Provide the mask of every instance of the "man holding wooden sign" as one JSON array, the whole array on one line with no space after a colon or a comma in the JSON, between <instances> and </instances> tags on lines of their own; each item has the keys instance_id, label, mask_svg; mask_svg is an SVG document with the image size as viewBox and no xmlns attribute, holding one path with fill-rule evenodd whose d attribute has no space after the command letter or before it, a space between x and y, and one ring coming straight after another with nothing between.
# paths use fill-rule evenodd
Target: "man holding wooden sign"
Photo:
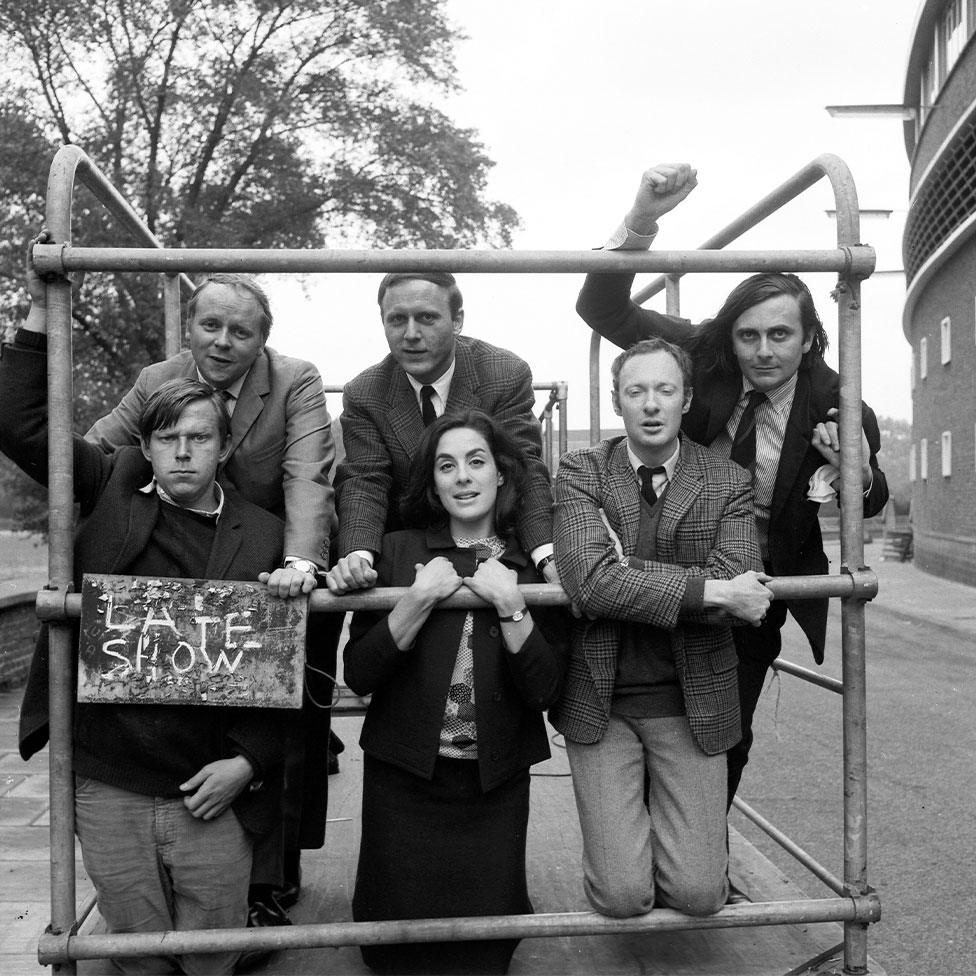
<instances>
[{"instance_id":1,"label":"man holding wooden sign","mask_svg":"<svg viewBox=\"0 0 976 976\"><path fill-rule=\"evenodd\" d=\"M237 927L245 924L253 842L278 819L283 743L293 713L254 706L261 696L238 695L234 705L80 702L74 715L75 816L84 860L110 933ZM139 419L140 447L124 447L109 456L77 435L73 440L75 494L83 519L75 541L76 589L84 572L144 577L153 583L168 580L267 580L283 556L283 524L279 519L215 483L217 467L230 449L229 418L220 396L197 380L177 379L162 385L147 401ZM29 475L47 484L46 322L43 287L28 262L31 313L0 359L0 448ZM47 645L42 631L21 709L20 750L26 760L47 742ZM239 954L183 955L176 964L182 972L232 973ZM116 960L120 972L159 971L159 959ZM243 626L237 616L221 633L238 636Z\"/></svg>"}]
</instances>

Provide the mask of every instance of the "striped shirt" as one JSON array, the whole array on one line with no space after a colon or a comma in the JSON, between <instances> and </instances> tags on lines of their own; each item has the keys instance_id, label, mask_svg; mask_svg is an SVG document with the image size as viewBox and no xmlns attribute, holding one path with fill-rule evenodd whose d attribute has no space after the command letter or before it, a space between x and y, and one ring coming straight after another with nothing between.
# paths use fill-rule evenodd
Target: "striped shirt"
<instances>
[{"instance_id":1,"label":"striped shirt","mask_svg":"<svg viewBox=\"0 0 976 976\"><path fill-rule=\"evenodd\" d=\"M789 380L767 393L767 399L756 407L756 461L753 479L754 505L762 558L769 559L768 542L771 504L788 418L792 407L797 381L796 373ZM733 440L740 420L746 408L753 385L743 377L740 398L724 429L708 447L726 458L730 456Z\"/></svg>"}]
</instances>

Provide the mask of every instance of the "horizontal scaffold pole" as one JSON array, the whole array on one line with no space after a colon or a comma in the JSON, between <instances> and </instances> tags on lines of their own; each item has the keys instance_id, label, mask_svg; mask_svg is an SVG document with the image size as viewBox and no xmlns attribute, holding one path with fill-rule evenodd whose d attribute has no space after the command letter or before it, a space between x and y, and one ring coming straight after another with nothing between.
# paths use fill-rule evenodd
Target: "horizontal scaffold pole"
<instances>
[{"instance_id":1,"label":"horizontal scaffold pole","mask_svg":"<svg viewBox=\"0 0 976 976\"><path fill-rule=\"evenodd\" d=\"M818 599L828 597L871 599L877 592L877 577L869 570L831 576L819 575L774 578L766 583L776 599ZM391 610L407 591L407 587L383 587L337 596L323 589L314 591L310 596L310 608L313 612L376 611ZM81 616L81 594L41 589L37 597L37 615L41 620L52 621ZM520 584L519 589L528 606L564 606L569 604L569 598L561 586L554 584ZM468 589L462 588L437 605L437 609L479 609L489 605Z\"/></svg>"},{"instance_id":2,"label":"horizontal scaffold pole","mask_svg":"<svg viewBox=\"0 0 976 976\"><path fill-rule=\"evenodd\" d=\"M66 273L74 271L151 271L173 273L184 271L272 273L381 273L412 270L436 270L463 273L714 272L739 273L769 271L832 272L868 276L875 267L875 251L868 245L826 250L740 250L638 251L420 250L196 249L120 248L38 244L33 249L34 264L41 273Z\"/></svg>"},{"instance_id":3,"label":"horizontal scaffold pole","mask_svg":"<svg viewBox=\"0 0 976 976\"><path fill-rule=\"evenodd\" d=\"M844 921L871 922L880 918L880 905L875 895L857 898L809 899L728 906L713 916L693 917L671 909L656 909L645 915L628 918L611 918L592 912L361 922L342 922L261 928L124 934L42 936L39 948L39 963L49 965L70 959L120 958L147 955L180 955L204 952L266 949L285 950L311 947L592 935L797 924Z\"/></svg>"}]
</instances>

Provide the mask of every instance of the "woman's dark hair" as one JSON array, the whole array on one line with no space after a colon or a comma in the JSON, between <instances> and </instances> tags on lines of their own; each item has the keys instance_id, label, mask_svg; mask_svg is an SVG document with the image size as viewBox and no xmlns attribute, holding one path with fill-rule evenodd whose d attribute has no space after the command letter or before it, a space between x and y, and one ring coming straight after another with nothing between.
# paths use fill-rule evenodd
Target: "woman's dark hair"
<instances>
[{"instance_id":1,"label":"woman's dark hair","mask_svg":"<svg viewBox=\"0 0 976 976\"><path fill-rule=\"evenodd\" d=\"M738 284L728 296L715 317L703 323L693 347L689 349L697 368L704 374L736 374L739 370L732 344L732 329L738 318L746 311L770 299L783 295L791 296L798 301L804 340L812 337L811 350L804 355L803 364L812 356L824 356L828 343L828 337L816 309L809 289L796 275L788 273L759 273Z\"/></svg>"},{"instance_id":2,"label":"woman's dark hair","mask_svg":"<svg viewBox=\"0 0 976 976\"><path fill-rule=\"evenodd\" d=\"M399 508L405 525L416 528L427 528L447 523L448 516L435 491L433 476L438 444L444 433L450 430L464 428L475 430L485 439L499 472L503 477L495 502L495 525L497 534L503 538L513 533L517 519L519 502L526 477L526 468L522 450L513 437L487 414L479 410L469 410L457 413L444 414L428 427L411 465L409 486Z\"/></svg>"}]
</instances>

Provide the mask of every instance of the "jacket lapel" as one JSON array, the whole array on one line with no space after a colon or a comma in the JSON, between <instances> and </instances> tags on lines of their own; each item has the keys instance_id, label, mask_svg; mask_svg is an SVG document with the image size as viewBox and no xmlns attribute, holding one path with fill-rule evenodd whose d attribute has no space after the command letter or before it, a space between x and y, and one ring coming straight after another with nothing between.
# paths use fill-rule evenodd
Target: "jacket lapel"
<instances>
[{"instance_id":1,"label":"jacket lapel","mask_svg":"<svg viewBox=\"0 0 976 976\"><path fill-rule=\"evenodd\" d=\"M130 497L128 516L128 522L122 542L115 556L109 573L116 574L123 573L133 560L142 553L155 526L158 515L159 500L157 494L155 490L148 493L133 491Z\"/></svg>"},{"instance_id":2,"label":"jacket lapel","mask_svg":"<svg viewBox=\"0 0 976 976\"><path fill-rule=\"evenodd\" d=\"M391 387L389 394L390 405L388 415L390 428L396 437L405 456L411 459L416 453L417 447L423 435L424 427L417 398L404 370L398 364L394 364Z\"/></svg>"},{"instance_id":3,"label":"jacket lapel","mask_svg":"<svg viewBox=\"0 0 976 976\"><path fill-rule=\"evenodd\" d=\"M671 563L678 563L675 541L679 525L701 495L703 481L698 451L693 447L689 439L681 437L679 462L673 478L668 485L663 501L656 537L657 558L661 561Z\"/></svg>"},{"instance_id":4,"label":"jacket lapel","mask_svg":"<svg viewBox=\"0 0 976 976\"><path fill-rule=\"evenodd\" d=\"M448 401L446 407L455 412L460 408L477 408L481 407L480 388L480 382L472 356L468 347L459 337L455 344L455 369L448 394Z\"/></svg>"},{"instance_id":5,"label":"jacket lapel","mask_svg":"<svg viewBox=\"0 0 976 976\"><path fill-rule=\"evenodd\" d=\"M230 579L230 567L242 544L243 523L237 513L232 499L225 494L224 508L217 522L214 540L206 570L206 579Z\"/></svg>"},{"instance_id":6,"label":"jacket lapel","mask_svg":"<svg viewBox=\"0 0 976 976\"><path fill-rule=\"evenodd\" d=\"M624 436L614 448L610 457L603 495L605 512L610 523L618 532L624 552L634 552L637 543L640 519L640 493L627 450L627 441Z\"/></svg>"},{"instance_id":7,"label":"jacket lapel","mask_svg":"<svg viewBox=\"0 0 976 976\"><path fill-rule=\"evenodd\" d=\"M263 411L264 399L270 392L270 369L267 351L262 351L253 364L242 386L231 420L232 447L231 454L235 451Z\"/></svg>"}]
</instances>

